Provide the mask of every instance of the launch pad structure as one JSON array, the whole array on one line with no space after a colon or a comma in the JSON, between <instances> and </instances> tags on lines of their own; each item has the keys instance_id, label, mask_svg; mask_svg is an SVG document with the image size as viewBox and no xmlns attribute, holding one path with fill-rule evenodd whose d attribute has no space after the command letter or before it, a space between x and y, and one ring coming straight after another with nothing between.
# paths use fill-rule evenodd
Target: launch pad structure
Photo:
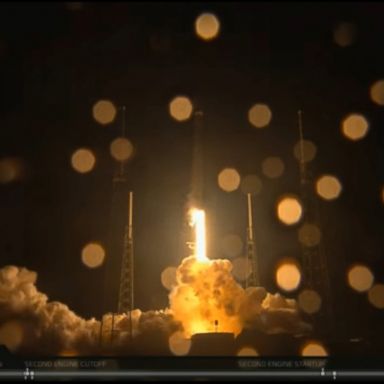
<instances>
[{"instance_id":1,"label":"launch pad structure","mask_svg":"<svg viewBox=\"0 0 384 384\"><path fill-rule=\"evenodd\" d=\"M128 317L129 325L129 337L133 338L132 313L134 306L134 253L133 230L133 191L127 189L127 181L124 162L120 161L118 171L113 180L114 194L120 195L120 202L119 209L126 204L128 196L127 215L119 223L120 229L124 225L124 231L118 234L120 240L124 238L123 244L119 243L121 248L115 248L115 254L110 255L120 260L120 264L117 268L120 275L118 290L113 297L118 297L117 304L109 313L111 317L110 334L111 343L116 332L115 325L115 316L124 314ZM311 290L319 294L322 300L322 309L319 315L324 318L329 325L332 316L329 275L326 258L321 243L311 246L301 243L302 251L302 268L303 272L302 285L304 289ZM298 125L300 138L299 157L301 195L303 210L303 225L316 223L318 226L318 213L317 202L313 195L313 181L310 174L304 152L304 138L302 118L302 112L298 110ZM192 203L202 208L204 198L203 183L203 150L202 145L203 113L200 109L194 113L194 146L192 164ZM260 268L254 234L252 194L247 192L247 223L246 246L246 256L250 272L244 282L245 288L261 286L260 275ZM122 121L122 136L125 137L125 107L122 107L123 116ZM104 322L102 318L100 329L100 346L102 343ZM116 250L120 249L120 258L116 254ZM117 274L115 268L114 281ZM188 242L193 246L195 242ZM215 324L217 333L218 324Z\"/></svg>"},{"instance_id":2,"label":"launch pad structure","mask_svg":"<svg viewBox=\"0 0 384 384\"><path fill-rule=\"evenodd\" d=\"M321 307L318 316L323 319L321 322L323 329L327 329L331 324L333 316L329 270L327 263L327 258L325 253L322 238L318 243L312 244L305 244L301 241L302 255L303 283L303 288L313 291L320 295L321 301ZM299 144L299 161L300 179L301 195L303 210L303 225L315 225L320 229L318 200L314 195L313 190L314 180L307 164L307 160L305 157L303 118L303 112L299 109L298 114Z\"/></svg>"},{"instance_id":3,"label":"launch pad structure","mask_svg":"<svg viewBox=\"0 0 384 384\"><path fill-rule=\"evenodd\" d=\"M247 276L245 283L245 288L248 288L250 286L261 286L260 279L259 264L256 246L254 238L253 222L252 201L252 197L251 193L247 193L247 207L248 221L247 232L246 253L248 268L250 268L250 272Z\"/></svg>"},{"instance_id":4,"label":"launch pad structure","mask_svg":"<svg viewBox=\"0 0 384 384\"><path fill-rule=\"evenodd\" d=\"M110 334L110 342L113 341L114 335L117 331L115 328L115 320L116 314L120 315L124 314L128 316L129 330L129 337L133 338L132 313L134 306L134 254L133 231L133 191L128 188L128 184L125 167L125 161L119 161L118 168L116 173L113 178L112 204L111 221L111 232L117 232L111 234L110 244L111 264L106 271L106 294L111 296L113 301L108 297L105 301L107 311L109 316L111 316ZM125 113L126 109L123 105L121 108L122 116L121 137L125 138L126 134ZM103 338L104 318L102 318L100 328L100 345L103 345ZM127 207L127 215L122 216L121 211L123 206ZM120 277L117 282L115 276L119 273ZM122 245L120 239L124 239ZM117 306L115 302L117 296Z\"/></svg>"}]
</instances>

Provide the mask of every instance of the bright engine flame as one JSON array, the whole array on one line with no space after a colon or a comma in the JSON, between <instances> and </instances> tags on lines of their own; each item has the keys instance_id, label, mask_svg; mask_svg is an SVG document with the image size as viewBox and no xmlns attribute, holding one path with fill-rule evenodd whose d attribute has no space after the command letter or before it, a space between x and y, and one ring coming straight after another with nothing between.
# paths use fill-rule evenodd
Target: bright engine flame
<instances>
[{"instance_id":1,"label":"bright engine flame","mask_svg":"<svg viewBox=\"0 0 384 384\"><path fill-rule=\"evenodd\" d=\"M195 246L194 250L196 259L200 262L204 262L208 261L206 254L206 245L205 222L205 214L204 210L196 209L195 208L191 210L191 223L195 228Z\"/></svg>"}]
</instances>

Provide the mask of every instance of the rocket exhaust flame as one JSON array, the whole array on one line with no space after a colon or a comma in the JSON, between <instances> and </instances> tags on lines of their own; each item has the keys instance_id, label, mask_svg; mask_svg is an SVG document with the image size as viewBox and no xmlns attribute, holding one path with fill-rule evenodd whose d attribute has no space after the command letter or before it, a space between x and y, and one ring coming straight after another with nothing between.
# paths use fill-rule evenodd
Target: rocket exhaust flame
<instances>
[{"instance_id":1,"label":"rocket exhaust flame","mask_svg":"<svg viewBox=\"0 0 384 384\"><path fill-rule=\"evenodd\" d=\"M206 255L206 243L205 220L205 214L204 210L192 208L191 213L191 224L195 229L195 244L194 251L196 259L200 262L206 262L209 260Z\"/></svg>"},{"instance_id":2,"label":"rocket exhaust flame","mask_svg":"<svg viewBox=\"0 0 384 384\"><path fill-rule=\"evenodd\" d=\"M270 294L262 287L248 287L245 291L232 276L232 263L225 259L208 259L206 252L205 211L194 207L190 212L191 225L195 231L194 254L182 260L176 271L176 281L169 294L169 306L163 310L152 310L144 312L136 309L127 314L106 314L100 322L94 318L86 320L77 315L64 304L54 301L48 301L48 297L36 288L37 273L13 265L0 268L0 344L4 344L12 350L20 353L41 355L48 354L60 355L69 351L79 355L112 354L119 355L134 351L141 351L145 354L163 353L161 348L165 348L163 337L170 336L177 332L182 333L186 339L196 333L215 332L230 332L237 335L245 328L258 330L268 334L277 333L303 334L311 330L310 325L302 321L296 301L292 299L287 299L278 294ZM153 342L155 336L162 336L158 343Z\"/></svg>"}]
</instances>

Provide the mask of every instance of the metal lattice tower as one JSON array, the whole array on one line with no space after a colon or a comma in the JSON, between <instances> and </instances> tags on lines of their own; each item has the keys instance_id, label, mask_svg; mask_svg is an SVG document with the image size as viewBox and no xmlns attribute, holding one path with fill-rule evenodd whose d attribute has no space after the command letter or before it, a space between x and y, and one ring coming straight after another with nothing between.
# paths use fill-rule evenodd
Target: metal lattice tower
<instances>
[{"instance_id":1,"label":"metal lattice tower","mask_svg":"<svg viewBox=\"0 0 384 384\"><path fill-rule=\"evenodd\" d=\"M111 249L113 252L114 262L109 271L109 286L107 286L107 292L113 285L113 305L110 304L108 311L112 315L111 338L111 342L116 331L114 328L114 317L116 313L122 314L126 313L129 317L130 336L132 336L132 323L131 314L134 304L134 275L133 230L132 220L133 218L133 192L128 190L128 182L126 172L126 165L125 161L119 161L117 169L113 179L113 202L112 219L114 235L111 239ZM126 137L125 113L126 109L124 105L121 108L122 116L121 137ZM122 209L128 213L128 217L122 214ZM118 274L120 278L117 278Z\"/></svg>"},{"instance_id":2,"label":"metal lattice tower","mask_svg":"<svg viewBox=\"0 0 384 384\"><path fill-rule=\"evenodd\" d=\"M124 240L124 246L122 258L119 295L118 308L118 312L128 314L131 321L131 311L133 310L134 302L134 273L133 232L132 222L133 196L132 190L129 194L128 224L126 228Z\"/></svg>"},{"instance_id":3,"label":"metal lattice tower","mask_svg":"<svg viewBox=\"0 0 384 384\"><path fill-rule=\"evenodd\" d=\"M319 313L326 316L329 325L332 315L332 306L330 292L330 282L326 254L325 254L322 239L319 243L312 246L301 243L302 251L303 282L304 288L316 291L322 299L322 308ZM315 224L320 230L318 200L314 195L313 184L314 186L314 179L307 165L304 153L304 138L302 116L302 111L298 110L298 124L300 139L300 161L299 159L300 172L301 196L304 214L303 225L308 225Z\"/></svg>"},{"instance_id":4,"label":"metal lattice tower","mask_svg":"<svg viewBox=\"0 0 384 384\"><path fill-rule=\"evenodd\" d=\"M118 303L118 313L123 314L123 313L128 314L129 320L130 336L132 337L132 312L134 304L134 261L133 238L133 192L129 191L128 212L128 220L124 234L124 243L121 264L120 281ZM123 113L122 130L122 137L125 137L126 133L125 120L125 105L122 108ZM125 165L124 161L120 161L120 174L123 178L125 174Z\"/></svg>"},{"instance_id":5,"label":"metal lattice tower","mask_svg":"<svg viewBox=\"0 0 384 384\"><path fill-rule=\"evenodd\" d=\"M252 207L252 200L251 195L249 192L247 195L248 219L247 235L247 239L246 248L248 265L252 266L251 267L251 273L247 278L245 282L245 287L254 286L260 286L259 264L256 250L256 246L254 240L253 226Z\"/></svg>"}]
</instances>

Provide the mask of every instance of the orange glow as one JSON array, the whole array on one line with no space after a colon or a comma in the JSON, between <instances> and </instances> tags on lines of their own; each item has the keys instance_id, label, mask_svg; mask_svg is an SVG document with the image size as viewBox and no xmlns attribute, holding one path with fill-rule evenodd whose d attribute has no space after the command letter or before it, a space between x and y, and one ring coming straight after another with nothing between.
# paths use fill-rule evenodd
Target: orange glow
<instances>
[{"instance_id":1,"label":"orange glow","mask_svg":"<svg viewBox=\"0 0 384 384\"><path fill-rule=\"evenodd\" d=\"M171 290L172 288L176 283L176 267L166 267L161 274L161 280L162 284L166 289Z\"/></svg>"},{"instance_id":2,"label":"orange glow","mask_svg":"<svg viewBox=\"0 0 384 384\"><path fill-rule=\"evenodd\" d=\"M191 223L195 230L195 255L196 259L200 262L205 262L209 260L206 255L206 239L205 218L205 214L204 210L196 209L195 208L191 210Z\"/></svg>"},{"instance_id":3,"label":"orange glow","mask_svg":"<svg viewBox=\"0 0 384 384\"><path fill-rule=\"evenodd\" d=\"M353 44L355 40L356 36L356 28L354 24L347 22L340 22L334 30L334 39L335 43L341 47L347 47Z\"/></svg>"},{"instance_id":4,"label":"orange glow","mask_svg":"<svg viewBox=\"0 0 384 384\"><path fill-rule=\"evenodd\" d=\"M372 101L381 106L384 106L384 79L382 79L377 81L371 86L370 91L370 96Z\"/></svg>"},{"instance_id":5,"label":"orange glow","mask_svg":"<svg viewBox=\"0 0 384 384\"><path fill-rule=\"evenodd\" d=\"M252 347L243 347L237 352L237 356L257 356L259 355L257 351Z\"/></svg>"},{"instance_id":6,"label":"orange glow","mask_svg":"<svg viewBox=\"0 0 384 384\"><path fill-rule=\"evenodd\" d=\"M193 106L191 101L188 97L184 96L178 96L173 99L172 100L169 105L169 111L171 116L176 120L181 122L182 121L188 120L191 116L193 111Z\"/></svg>"},{"instance_id":7,"label":"orange glow","mask_svg":"<svg viewBox=\"0 0 384 384\"><path fill-rule=\"evenodd\" d=\"M305 313L312 314L313 314L319 311L321 307L322 300L320 296L316 291L312 290L304 290L299 294L298 301L299 306Z\"/></svg>"},{"instance_id":8,"label":"orange glow","mask_svg":"<svg viewBox=\"0 0 384 384\"><path fill-rule=\"evenodd\" d=\"M218 181L219 187L223 190L227 192L231 192L236 190L239 186L241 181L241 179L240 175L236 169L232 168L225 168L219 173L218 177Z\"/></svg>"},{"instance_id":9,"label":"orange glow","mask_svg":"<svg viewBox=\"0 0 384 384\"><path fill-rule=\"evenodd\" d=\"M292 291L298 288L301 280L301 273L299 268L296 262L292 258L282 262L278 267L276 271L276 282L278 286L282 289L286 291Z\"/></svg>"},{"instance_id":10,"label":"orange glow","mask_svg":"<svg viewBox=\"0 0 384 384\"><path fill-rule=\"evenodd\" d=\"M329 175L323 175L317 180L316 185L316 190L319 196L326 200L333 200L338 198L342 190L342 186L340 182L335 176Z\"/></svg>"},{"instance_id":11,"label":"orange glow","mask_svg":"<svg viewBox=\"0 0 384 384\"><path fill-rule=\"evenodd\" d=\"M311 357L320 356L318 357L324 356L328 356L328 353L323 345L319 342L315 341L311 341L306 344L302 349L301 354L302 356Z\"/></svg>"},{"instance_id":12,"label":"orange glow","mask_svg":"<svg viewBox=\"0 0 384 384\"><path fill-rule=\"evenodd\" d=\"M11 158L4 158L0 160L0 183L5 184L17 181L23 178L25 166L23 161L18 158L9 157Z\"/></svg>"},{"instance_id":13,"label":"orange glow","mask_svg":"<svg viewBox=\"0 0 384 384\"><path fill-rule=\"evenodd\" d=\"M285 166L282 160L278 157L267 157L262 163L262 170L265 176L266 176L270 178L276 178L280 177L283 173L285 168Z\"/></svg>"},{"instance_id":14,"label":"orange glow","mask_svg":"<svg viewBox=\"0 0 384 384\"><path fill-rule=\"evenodd\" d=\"M342 123L342 131L346 138L351 139L349 140L355 141L359 140L365 137L369 129L369 125L367 119L363 115L359 114L351 114L344 119Z\"/></svg>"},{"instance_id":15,"label":"orange glow","mask_svg":"<svg viewBox=\"0 0 384 384\"><path fill-rule=\"evenodd\" d=\"M294 155L297 160L303 160L304 162L308 162L312 161L315 157L317 152L317 148L315 144L311 141L307 140L303 140L302 142L300 141L297 142L294 147Z\"/></svg>"},{"instance_id":16,"label":"orange glow","mask_svg":"<svg viewBox=\"0 0 384 384\"><path fill-rule=\"evenodd\" d=\"M64 349L58 353L59 356L66 357L70 357L77 356L78 354L78 352L74 349Z\"/></svg>"},{"instance_id":17,"label":"orange glow","mask_svg":"<svg viewBox=\"0 0 384 384\"><path fill-rule=\"evenodd\" d=\"M355 265L349 269L348 274L348 282L351 288L359 292L364 292L369 290L372 286L374 281L374 277L370 269L364 265Z\"/></svg>"},{"instance_id":18,"label":"orange glow","mask_svg":"<svg viewBox=\"0 0 384 384\"><path fill-rule=\"evenodd\" d=\"M196 19L195 24L195 29L197 36L204 40L209 41L217 37L219 33L220 29L220 23L218 19L215 14L209 13L203 13Z\"/></svg>"},{"instance_id":19,"label":"orange glow","mask_svg":"<svg viewBox=\"0 0 384 384\"><path fill-rule=\"evenodd\" d=\"M277 207L277 216L281 222L287 225L292 225L298 223L302 216L302 208L301 204L297 198L293 196L288 196L279 200Z\"/></svg>"},{"instance_id":20,"label":"orange glow","mask_svg":"<svg viewBox=\"0 0 384 384\"><path fill-rule=\"evenodd\" d=\"M6 346L10 351L15 351L19 348L22 343L24 336L24 330L21 324L17 321L8 321L0 326L0 345L2 344Z\"/></svg>"},{"instance_id":21,"label":"orange glow","mask_svg":"<svg viewBox=\"0 0 384 384\"><path fill-rule=\"evenodd\" d=\"M191 324L191 331L190 329L191 335L193 335L197 333L206 333L211 332L214 330L214 326L211 324L210 324L208 320L200 319L201 320L195 319Z\"/></svg>"},{"instance_id":22,"label":"orange glow","mask_svg":"<svg viewBox=\"0 0 384 384\"><path fill-rule=\"evenodd\" d=\"M272 113L268 105L264 104L256 104L249 110L248 114L248 118L249 122L255 127L258 128L263 128L267 126L270 122L272 118Z\"/></svg>"},{"instance_id":23,"label":"orange glow","mask_svg":"<svg viewBox=\"0 0 384 384\"><path fill-rule=\"evenodd\" d=\"M369 290L368 294L368 298L370 303L375 307L379 309L384 309L384 284L376 284Z\"/></svg>"},{"instance_id":24,"label":"orange glow","mask_svg":"<svg viewBox=\"0 0 384 384\"><path fill-rule=\"evenodd\" d=\"M171 352L175 355L180 356L188 354L189 351L191 346L191 340L186 338L185 337L182 332L179 331L174 333L169 337L169 348Z\"/></svg>"},{"instance_id":25,"label":"orange glow","mask_svg":"<svg viewBox=\"0 0 384 384\"><path fill-rule=\"evenodd\" d=\"M92 268L96 268L102 265L104 261L105 256L105 252L103 247L100 244L96 243L89 243L83 248L82 253L82 261L87 267Z\"/></svg>"},{"instance_id":26,"label":"orange glow","mask_svg":"<svg viewBox=\"0 0 384 384\"><path fill-rule=\"evenodd\" d=\"M133 147L132 143L127 139L123 137L119 137L112 141L111 145L110 146L110 152L113 158L118 161L125 161L132 157L134 148Z\"/></svg>"},{"instance_id":27,"label":"orange glow","mask_svg":"<svg viewBox=\"0 0 384 384\"><path fill-rule=\"evenodd\" d=\"M115 119L116 117L117 111L115 106L111 101L107 100L100 100L94 104L92 111L94 119L100 124L103 125L111 124Z\"/></svg>"},{"instance_id":28,"label":"orange glow","mask_svg":"<svg viewBox=\"0 0 384 384\"><path fill-rule=\"evenodd\" d=\"M96 158L91 150L84 148L83 148L76 150L72 155L71 160L71 164L74 169L75 170L80 173L87 173L93 170L94 167L96 162Z\"/></svg>"},{"instance_id":29,"label":"orange glow","mask_svg":"<svg viewBox=\"0 0 384 384\"><path fill-rule=\"evenodd\" d=\"M308 223L304 223L301 227L298 232L298 238L300 242L304 245L308 247L312 247L316 246L320 243L321 239L321 232L317 225Z\"/></svg>"}]
</instances>

